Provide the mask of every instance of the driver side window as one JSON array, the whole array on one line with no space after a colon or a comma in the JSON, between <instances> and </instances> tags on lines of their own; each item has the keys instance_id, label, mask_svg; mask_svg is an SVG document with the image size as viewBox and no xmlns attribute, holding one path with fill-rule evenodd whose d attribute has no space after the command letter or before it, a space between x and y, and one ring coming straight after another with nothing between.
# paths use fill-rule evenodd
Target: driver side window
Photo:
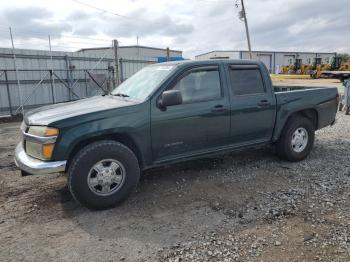
<instances>
[{"instance_id":1,"label":"driver side window","mask_svg":"<svg viewBox=\"0 0 350 262\"><path fill-rule=\"evenodd\" d=\"M190 103L204 101L219 99L221 96L221 92L220 77L218 69L198 69L198 70L191 72L180 79L172 89L173 90L177 90L181 91L183 103Z\"/></svg>"}]
</instances>

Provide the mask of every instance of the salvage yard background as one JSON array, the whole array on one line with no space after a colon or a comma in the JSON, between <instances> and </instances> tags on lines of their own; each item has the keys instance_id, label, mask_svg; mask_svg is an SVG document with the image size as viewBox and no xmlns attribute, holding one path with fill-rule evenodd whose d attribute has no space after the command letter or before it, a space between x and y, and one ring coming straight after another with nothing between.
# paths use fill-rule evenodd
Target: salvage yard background
<instances>
[{"instance_id":1,"label":"salvage yard background","mask_svg":"<svg viewBox=\"0 0 350 262\"><path fill-rule=\"evenodd\" d=\"M317 131L314 149L305 161L294 163L280 161L268 147L264 147L217 157L193 161L148 171L141 180L136 192L121 206L107 211L96 212L85 209L73 201L66 187L66 178L61 175L53 175L20 177L20 173L13 163L14 148L19 139L19 123L0 123L0 252L2 261L46 261L50 260L73 261L177 261L181 259L185 261L308 261L312 260L329 261L350 261L350 203L350 117L338 112L337 123L333 126Z\"/></svg>"}]
</instances>

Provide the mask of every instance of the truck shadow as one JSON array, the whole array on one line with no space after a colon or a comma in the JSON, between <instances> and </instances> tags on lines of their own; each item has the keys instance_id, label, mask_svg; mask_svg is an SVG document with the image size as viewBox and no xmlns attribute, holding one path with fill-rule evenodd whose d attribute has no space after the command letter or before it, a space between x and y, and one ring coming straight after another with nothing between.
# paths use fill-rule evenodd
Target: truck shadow
<instances>
[{"instance_id":1,"label":"truck shadow","mask_svg":"<svg viewBox=\"0 0 350 262\"><path fill-rule=\"evenodd\" d=\"M49 197L44 203L39 203L41 222L45 220L60 220L63 225L67 223L75 225L79 229L90 235L93 239L115 241L127 251L130 247L130 243L143 250L148 249L147 245L169 246L174 245L182 241L189 241L202 233L223 228L238 228L243 225L255 225L266 213L265 207L276 201L271 198L271 194L279 195L288 192L299 194L309 183L313 184L312 177L309 181L308 174L318 173L320 168L325 169L333 159L347 158L332 141L317 144L307 160L296 163L285 162L278 159L269 147L247 150L215 157L195 160L147 171L141 179L136 192L131 195L127 201L115 208L103 211L91 211L77 204L72 198L67 188L63 186L57 191L57 183L53 192L49 190L43 198ZM343 148L350 148L350 142L344 141L340 143ZM285 204L283 198L279 204L283 210ZM300 190L294 191L296 184ZM63 185L62 179L59 185Z\"/></svg>"},{"instance_id":2,"label":"truck shadow","mask_svg":"<svg viewBox=\"0 0 350 262\"><path fill-rule=\"evenodd\" d=\"M60 191L64 216L70 219L86 232L99 238L118 239L130 238L142 241L150 241L161 243L173 244L182 239L189 238L194 234L214 228L220 224L228 217L219 206L225 206L225 210L233 209L237 210L241 208L256 190L256 188L247 186L246 182L259 167L268 163L273 164L277 159L268 147L228 154L212 158L207 158L189 161L167 167L157 168L147 171L141 179L136 192L123 204L113 209L102 211L91 211L75 203L71 197L69 191L65 188ZM265 184L269 182L263 176L254 182ZM231 217L231 222L236 223L235 217ZM258 173L264 174L264 170Z\"/></svg>"}]
</instances>

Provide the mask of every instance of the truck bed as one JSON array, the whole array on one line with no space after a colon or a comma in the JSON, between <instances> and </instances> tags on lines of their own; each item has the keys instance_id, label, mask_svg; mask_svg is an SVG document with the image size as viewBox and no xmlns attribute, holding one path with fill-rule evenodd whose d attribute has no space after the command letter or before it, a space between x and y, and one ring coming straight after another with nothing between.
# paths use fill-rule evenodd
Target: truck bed
<instances>
[{"instance_id":1,"label":"truck bed","mask_svg":"<svg viewBox=\"0 0 350 262\"><path fill-rule=\"evenodd\" d=\"M273 139L277 141L278 137L276 134L280 134L281 130L291 113L305 109L312 110L317 114L317 125L315 129L319 129L333 123L334 121L337 110L337 103L338 89L335 87L315 87L299 86L295 87L287 86L274 86L277 107L276 116L276 123L280 123L276 127Z\"/></svg>"}]
</instances>

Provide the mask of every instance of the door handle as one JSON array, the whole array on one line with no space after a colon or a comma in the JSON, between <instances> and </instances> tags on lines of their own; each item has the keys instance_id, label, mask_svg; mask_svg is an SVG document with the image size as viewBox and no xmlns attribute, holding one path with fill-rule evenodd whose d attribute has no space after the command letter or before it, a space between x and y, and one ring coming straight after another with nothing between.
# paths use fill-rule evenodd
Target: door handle
<instances>
[{"instance_id":1,"label":"door handle","mask_svg":"<svg viewBox=\"0 0 350 262\"><path fill-rule=\"evenodd\" d=\"M213 112L223 112L227 110L223 105L218 105L214 106L211 110Z\"/></svg>"},{"instance_id":2,"label":"door handle","mask_svg":"<svg viewBox=\"0 0 350 262\"><path fill-rule=\"evenodd\" d=\"M258 107L267 107L271 105L271 104L272 103L267 100L261 100L261 101L257 103Z\"/></svg>"}]
</instances>

